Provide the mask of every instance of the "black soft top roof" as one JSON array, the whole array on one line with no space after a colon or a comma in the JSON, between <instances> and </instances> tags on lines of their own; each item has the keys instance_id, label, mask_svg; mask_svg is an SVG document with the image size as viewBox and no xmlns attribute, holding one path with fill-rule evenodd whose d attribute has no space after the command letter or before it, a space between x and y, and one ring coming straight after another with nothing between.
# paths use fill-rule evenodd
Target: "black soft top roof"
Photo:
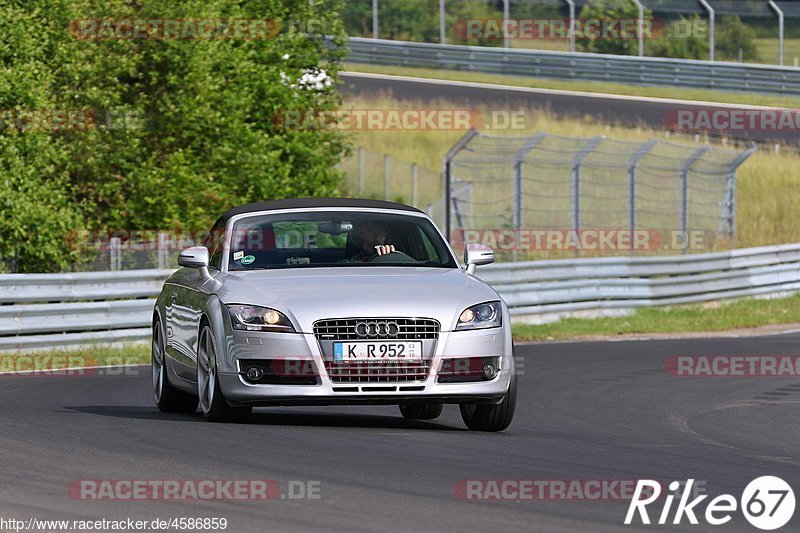
<instances>
[{"instance_id":1,"label":"black soft top roof","mask_svg":"<svg viewBox=\"0 0 800 533\"><path fill-rule=\"evenodd\" d=\"M338 208L362 208L385 209L422 213L419 209L399 203L379 200L350 198L296 198L258 202L235 207L222 214L220 218L227 220L236 215L247 213L264 211L288 209L317 208L333 207Z\"/></svg>"}]
</instances>

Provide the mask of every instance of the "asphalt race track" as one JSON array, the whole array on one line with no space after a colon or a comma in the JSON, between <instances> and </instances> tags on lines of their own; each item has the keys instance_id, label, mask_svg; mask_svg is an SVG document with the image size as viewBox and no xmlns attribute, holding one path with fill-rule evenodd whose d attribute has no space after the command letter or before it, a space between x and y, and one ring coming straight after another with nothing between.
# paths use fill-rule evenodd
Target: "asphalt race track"
<instances>
[{"instance_id":1,"label":"asphalt race track","mask_svg":"<svg viewBox=\"0 0 800 533\"><path fill-rule=\"evenodd\" d=\"M404 422L395 406L258 409L248 424L209 424L199 415L164 415L151 404L149 367L137 367L120 376L0 376L1 428L0 516L7 518L97 519L195 517L226 517L229 531L313 530L564 531L672 530L675 526L623 527L627 504L621 501L463 501L454 496L453 486L461 480L511 479L560 480L703 480L708 495L731 494L738 499L747 482L762 475L778 475L796 489L800 486L800 378L689 378L672 376L663 369L665 358L672 355L800 355L800 334L752 338L519 345L520 391L515 421L505 433L483 434L466 431L455 406L448 406L436 422ZM271 479L280 481L282 492L289 481L319 481L320 499L253 501L84 501L67 495L71 479L210 479ZM754 531L739 512L722 528L683 525L683 530ZM780 531L799 530L798 516ZM661 505L650 512L654 521L660 513Z\"/></svg>"},{"instance_id":2,"label":"asphalt race track","mask_svg":"<svg viewBox=\"0 0 800 533\"><path fill-rule=\"evenodd\" d=\"M687 102L676 100L611 95L571 91L544 90L415 78L397 77L348 72L341 75L344 85L342 93L360 96L379 94L413 95L412 100L430 100L443 99L469 106L480 106L506 110L535 108L548 110L557 116L576 118L590 116L599 121L631 126L641 126L658 130L665 130L665 115L682 110L751 109L769 109L757 106ZM800 135L796 129L786 130L733 130L726 132L726 136L741 142L782 142L793 144L800 142ZM675 98L681 98L680 89L675 89ZM732 92L731 100L737 96Z\"/></svg>"}]
</instances>

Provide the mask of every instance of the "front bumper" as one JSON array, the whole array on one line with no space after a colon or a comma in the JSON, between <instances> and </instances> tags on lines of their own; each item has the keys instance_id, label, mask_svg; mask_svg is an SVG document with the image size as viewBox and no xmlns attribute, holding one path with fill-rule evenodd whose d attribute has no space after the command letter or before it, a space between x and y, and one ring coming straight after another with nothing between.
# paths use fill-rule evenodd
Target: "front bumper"
<instances>
[{"instance_id":1,"label":"front bumper","mask_svg":"<svg viewBox=\"0 0 800 533\"><path fill-rule=\"evenodd\" d=\"M460 403L470 402L497 403L508 390L514 370L510 331L505 327L472 331L440 332L433 349L430 371L424 380L410 381L389 381L333 382L326 371L325 360L315 336L309 333L293 334L233 331L228 344L228 371L221 367L218 376L220 387L229 403L243 405L319 405L342 404L389 404L423 402ZM316 385L258 384L248 383L241 374L237 360L273 360L282 358L290 359L301 367L304 361L312 361L319 376ZM492 380L451 383L437 383L438 371L445 359L466 357L496 357L499 361L499 372Z\"/></svg>"}]
</instances>

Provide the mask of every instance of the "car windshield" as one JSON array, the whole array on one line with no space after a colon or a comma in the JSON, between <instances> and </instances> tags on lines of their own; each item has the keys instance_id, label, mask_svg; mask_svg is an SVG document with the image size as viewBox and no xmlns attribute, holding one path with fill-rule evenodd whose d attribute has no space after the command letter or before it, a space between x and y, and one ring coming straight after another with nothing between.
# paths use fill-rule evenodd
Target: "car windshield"
<instances>
[{"instance_id":1,"label":"car windshield","mask_svg":"<svg viewBox=\"0 0 800 533\"><path fill-rule=\"evenodd\" d=\"M458 267L440 234L429 220L419 216L366 212L321 212L262 214L243 217L235 222L231 230L228 269L234 271L258 269L287 268L369 266L419 266L453 268Z\"/></svg>"}]
</instances>

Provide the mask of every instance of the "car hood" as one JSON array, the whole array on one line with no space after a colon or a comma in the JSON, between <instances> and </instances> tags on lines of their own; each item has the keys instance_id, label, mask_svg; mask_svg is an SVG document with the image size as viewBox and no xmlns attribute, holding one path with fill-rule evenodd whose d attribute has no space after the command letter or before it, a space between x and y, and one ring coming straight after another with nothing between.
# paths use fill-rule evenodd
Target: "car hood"
<instances>
[{"instance_id":1,"label":"car hood","mask_svg":"<svg viewBox=\"0 0 800 533\"><path fill-rule=\"evenodd\" d=\"M501 299L492 288L460 269L451 269L412 267L333 267L321 268L262 270L222 273L217 279L223 283L217 293L224 304L249 304L275 308L285 313L304 332L311 333L314 321L327 318L370 317L408 317L433 318L439 321L443 330L451 330L458 315L465 308L480 302Z\"/></svg>"}]
</instances>

